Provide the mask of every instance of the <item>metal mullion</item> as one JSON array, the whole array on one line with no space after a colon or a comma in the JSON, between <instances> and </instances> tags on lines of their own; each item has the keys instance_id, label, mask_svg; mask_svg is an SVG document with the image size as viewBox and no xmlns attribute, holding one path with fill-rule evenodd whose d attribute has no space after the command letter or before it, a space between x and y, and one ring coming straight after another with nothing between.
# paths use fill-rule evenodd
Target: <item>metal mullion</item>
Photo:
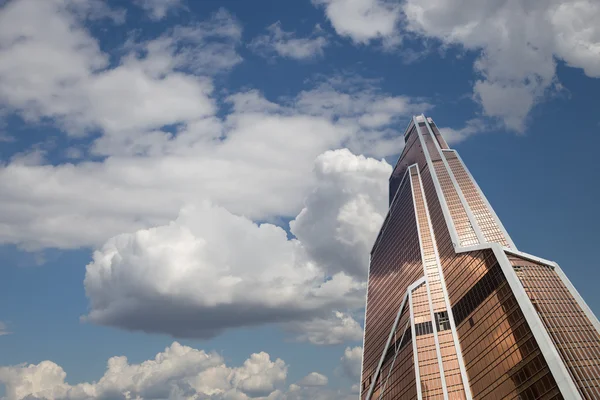
<instances>
[{"instance_id":1,"label":"metal mullion","mask_svg":"<svg viewBox=\"0 0 600 400\"><path fill-rule=\"evenodd\" d=\"M391 374L394 367L395 362L400 349L400 345L402 342L406 333L407 329L410 324L410 314L406 324L400 341L398 345L398 348L395 349L395 354L393 360L389 369L388 374L385 380L381 386L381 392L378 400L382 399L389 379Z\"/></svg>"},{"instance_id":2,"label":"metal mullion","mask_svg":"<svg viewBox=\"0 0 600 400\"><path fill-rule=\"evenodd\" d=\"M539 280L539 284L546 290L551 290L552 288L548 286L545 277L536 269L540 267L523 267L524 272L532 278ZM562 339L561 335L557 332L554 336L554 341L560 344L564 353L573 360L577 360L578 356L576 352L568 346L566 341ZM573 368L568 368L568 372L579 382L583 381L586 375L583 371ZM552 312L556 313L560 312L560 308L552 301L548 301L548 307ZM560 331L560 325L556 323L555 318L548 318L553 326L552 327ZM562 331L566 337L572 339L571 335L567 331ZM547 324L544 320L544 318L540 318L543 324L546 325L546 329L548 330Z\"/></svg>"},{"instance_id":3,"label":"metal mullion","mask_svg":"<svg viewBox=\"0 0 600 400\"><path fill-rule=\"evenodd\" d=\"M560 335L553 335L556 337L551 337L553 341L553 345L560 354L561 352L557 346L559 343L562 347L562 352L566 353L566 355L572 358L573 356L572 354L566 346L564 346L564 341L560 337ZM523 273L530 281L539 276L529 267L524 266L522 269ZM567 368L567 371L578 387L577 381L581 381L581 375L577 372L571 369ZM550 322L546 322L540 315L540 319L544 327L549 334L551 333L548 327ZM551 301L549 306L554 313L557 310L551 306ZM545 286L543 282L541 286ZM563 360L564 364L567 360ZM530 296L529 294L526 295Z\"/></svg>"},{"instance_id":4,"label":"metal mullion","mask_svg":"<svg viewBox=\"0 0 600 400\"><path fill-rule=\"evenodd\" d=\"M523 268L526 272L539 280L542 287L548 290L553 289L547 285L547 279L538 271L539 267L537 267L527 267ZM571 368L569 369L570 374L578 377L578 381L580 382L584 381L584 378L589 381L589 376L584 369ZM568 343L560 339L564 352L569 354L572 360L576 360L580 357L576 350L572 349L567 345ZM561 313L561 306L557 305L556 302L548 301L548 306L554 313ZM573 342L573 336L567 331L563 331L568 338ZM556 334L555 339L558 343L561 336L562 335ZM555 327L561 326L554 321L553 321ZM543 318L540 318L545 325Z\"/></svg>"},{"instance_id":5,"label":"metal mullion","mask_svg":"<svg viewBox=\"0 0 600 400\"><path fill-rule=\"evenodd\" d=\"M600 371L596 365L590 363L589 368L590 372L588 372L588 366L586 365L585 354L584 350L579 348L580 347L575 347L575 353L580 354L577 361L584 364L581 369L587 375L591 375L591 372L595 372L596 374L600 375ZM577 330L577 326L574 326L572 330L573 330L573 335L577 337L582 344L584 342L582 334ZM578 310L572 305L569 306L565 305L561 305L565 310L573 312L579 314ZM596 386L592 386L587 388L596 394L600 395L600 389ZM590 376L585 383L595 382L597 379ZM564 291L561 290L561 294L564 295Z\"/></svg>"},{"instance_id":6,"label":"metal mullion","mask_svg":"<svg viewBox=\"0 0 600 400\"><path fill-rule=\"evenodd\" d=\"M558 318L566 318L570 311L577 311L575 310L570 310L566 305L561 302L548 302L557 309L562 311L565 314ZM580 363L584 362L583 351L576 346L574 346L575 342L573 340L571 349L576 356L574 360ZM572 339L575 338L581 341L582 337L577 330L575 325L570 330L566 331L566 335ZM581 375L586 377L586 383L590 382L595 380L585 366L576 370L581 373ZM542 273L542 267L536 267L536 272L539 271L538 275L544 284L548 280ZM595 387L588 387L589 391L595 393L596 395L600 395L600 390ZM561 290L560 292L561 297L565 297ZM562 298L562 300L568 300L566 299Z\"/></svg>"}]
</instances>

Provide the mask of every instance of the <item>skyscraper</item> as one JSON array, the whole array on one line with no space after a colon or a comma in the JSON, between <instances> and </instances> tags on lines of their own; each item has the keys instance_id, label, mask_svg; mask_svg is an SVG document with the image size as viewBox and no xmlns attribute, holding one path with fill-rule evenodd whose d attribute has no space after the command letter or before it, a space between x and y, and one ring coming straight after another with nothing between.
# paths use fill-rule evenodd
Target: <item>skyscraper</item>
<instances>
[{"instance_id":1,"label":"skyscraper","mask_svg":"<svg viewBox=\"0 0 600 400\"><path fill-rule=\"evenodd\" d=\"M556 263L518 250L457 152L449 148L432 119L423 115L413 117L405 132L405 148L390 177L390 209L372 249L369 272L360 399L600 399L600 323Z\"/></svg>"}]
</instances>

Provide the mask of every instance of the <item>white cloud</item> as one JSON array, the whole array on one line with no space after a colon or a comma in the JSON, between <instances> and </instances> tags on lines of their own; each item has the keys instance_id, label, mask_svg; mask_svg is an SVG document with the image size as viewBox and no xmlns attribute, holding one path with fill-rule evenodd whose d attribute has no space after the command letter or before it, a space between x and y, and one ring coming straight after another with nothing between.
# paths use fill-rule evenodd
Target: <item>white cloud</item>
<instances>
[{"instance_id":1,"label":"white cloud","mask_svg":"<svg viewBox=\"0 0 600 400\"><path fill-rule=\"evenodd\" d=\"M525 129L527 118L532 108L545 99L551 93L561 89L556 72L557 59L570 66L582 69L588 77L600 77L600 28L597 22L600 18L600 3L595 0L551 0L543 2L533 2L525 0L466 0L457 5L456 0L406 0L402 2L389 2L382 0L313 0L314 4L324 7L326 15L339 35L351 37L354 42L363 44L377 38L382 38L389 43L396 44L404 34L416 35L425 39L432 38L440 40L443 46L458 45L479 55L473 67L477 76L473 89L473 97L481 106L486 116L497 118L509 129L520 132Z\"/></svg>"},{"instance_id":2,"label":"white cloud","mask_svg":"<svg viewBox=\"0 0 600 400\"><path fill-rule=\"evenodd\" d=\"M318 85L313 89L300 92L296 98L294 105L297 110L310 115L326 116L336 120L338 125L352 130L354 134L343 144L356 154L362 153L377 157L383 157L393 154L399 154L404 146L403 136L399 129L403 129L406 120L406 116L425 112L433 107L427 102L405 96L382 96L380 92L374 89L374 83L360 78L341 76L337 76Z\"/></svg>"},{"instance_id":3,"label":"white cloud","mask_svg":"<svg viewBox=\"0 0 600 400\"><path fill-rule=\"evenodd\" d=\"M182 205L207 198L237 214L263 220L279 216L293 217L297 214L315 179L311 174L315 158L328 149L345 146L358 153L369 152L379 157L400 152L403 145L396 121L412 112L429 106L401 96L389 96L367 87L355 92L345 92L343 82L318 86L280 103L269 102L255 91L235 94L230 97L233 110L224 121L210 117L183 124L175 135L156 129L147 133L136 131L102 136L93 143L92 153L109 157L101 161L83 161L75 165L31 165L11 163L0 168L0 241L33 248L46 247L70 248L84 246L101 246L110 236L167 223L175 218ZM389 123L361 125L361 121L374 110L378 110ZM168 118L170 114L157 114L152 118ZM116 109L114 119L124 115ZM277 196L265 196L264 193L277 193Z\"/></svg>"},{"instance_id":4,"label":"white cloud","mask_svg":"<svg viewBox=\"0 0 600 400\"><path fill-rule=\"evenodd\" d=\"M312 372L303 378L298 382L298 385L303 386L326 386L328 383L328 379L326 376L316 372Z\"/></svg>"},{"instance_id":5,"label":"white cloud","mask_svg":"<svg viewBox=\"0 0 600 400\"><path fill-rule=\"evenodd\" d=\"M453 0L407 0L403 7L407 23L406 29L424 36L437 38L447 45L457 44L480 53L474 67L480 78L474 85L474 94L488 116L497 117L510 129L523 131L528 113L556 85L556 58L564 61L570 66L582 68L589 77L600 77L600 29L596 22L600 17L600 3L592 0L553 0L541 3L523 1L470 0L457 7Z\"/></svg>"},{"instance_id":6,"label":"white cloud","mask_svg":"<svg viewBox=\"0 0 600 400\"><path fill-rule=\"evenodd\" d=\"M77 13L68 12L64 3L57 1L24 0L10 3L0 11L0 101L6 109L18 112L30 121L54 122L75 136L99 129L100 135L88 149L80 149L87 154L100 157L100 161L81 161L76 164L46 165L43 151L35 148L22 154L27 157L0 167L0 242L16 244L25 248L99 246L112 236L166 223L175 218L182 205L207 197L234 213L262 220L296 215L312 183L310 172L315 157L328 149L342 147L380 157L400 152L403 143L395 122L430 105L402 96L391 96L375 89L374 85L345 78L337 78L276 103L267 100L255 91L233 93L226 99L233 109L219 119L211 74L230 68L241 60L234 48L241 38L241 28L231 15L222 9L205 22L173 28L156 38L141 42L131 41L125 45L119 64L109 69L107 55L100 50L97 42L85 29ZM265 197L264 192L279 195Z\"/></svg>"},{"instance_id":7,"label":"white cloud","mask_svg":"<svg viewBox=\"0 0 600 400\"><path fill-rule=\"evenodd\" d=\"M349 347L345 348L344 355L340 358L342 371L346 377L352 381L360 383L360 378L362 358L362 347L358 346L353 348Z\"/></svg>"},{"instance_id":8,"label":"white cloud","mask_svg":"<svg viewBox=\"0 0 600 400\"><path fill-rule=\"evenodd\" d=\"M362 339L363 334L363 330L359 323L350 315L336 311L328 318L318 318L308 321L303 321L291 322L284 325L284 329L289 332L296 335L295 340L303 342L307 342L317 345L335 345L350 341L357 341Z\"/></svg>"},{"instance_id":9,"label":"white cloud","mask_svg":"<svg viewBox=\"0 0 600 400\"><path fill-rule=\"evenodd\" d=\"M474 135L487 132L492 127L483 120L479 118L473 118L475 119L468 120L465 124L465 126L459 129L455 129L446 127L438 127L439 131L446 141L450 146L461 142Z\"/></svg>"},{"instance_id":10,"label":"white cloud","mask_svg":"<svg viewBox=\"0 0 600 400\"><path fill-rule=\"evenodd\" d=\"M583 69L587 76L600 78L600 61L598 56L600 52L600 29L597 22L600 17L600 5L595 1L578 0L580 1L559 2L548 11L548 16L552 23L554 30L557 52L560 57L569 65Z\"/></svg>"},{"instance_id":11,"label":"white cloud","mask_svg":"<svg viewBox=\"0 0 600 400\"><path fill-rule=\"evenodd\" d=\"M67 9L82 18L94 21L98 20L107 19L111 20L116 24L124 24L126 17L126 10L122 8L111 8L105 0L48 0L66 5Z\"/></svg>"},{"instance_id":12,"label":"white cloud","mask_svg":"<svg viewBox=\"0 0 600 400\"><path fill-rule=\"evenodd\" d=\"M100 134L90 147L79 149L99 161L80 161L76 164L47 165L44 151L36 147L22 154L21 158L0 167L0 241L31 249L48 247L71 248L102 245L110 236L164 224L174 219L182 206L206 197L235 214L261 220L296 216L314 180L310 173L315 158L328 149L346 147L355 152L380 157L399 153L403 145L397 122L411 113L430 107L427 103L402 96L391 96L376 89L374 84L346 77L329 80L289 98L270 101L254 90L233 93L225 99L231 110L220 114L211 74L230 68L241 60L234 48L241 38L241 28L232 16L222 9L205 22L171 29L156 38L141 42L131 41L124 46L119 64L109 67L108 58L85 28L77 13L69 12L60 1L25 0L8 4L0 12L0 103L7 109L18 112L30 121L52 122L76 136L91 130ZM277 196L263 195L276 192Z\"/></svg>"},{"instance_id":13,"label":"white cloud","mask_svg":"<svg viewBox=\"0 0 600 400\"><path fill-rule=\"evenodd\" d=\"M324 7L326 15L338 35L350 37L355 43L365 44L374 39L383 39L390 44L397 44L400 39L397 26L401 16L400 7L397 3L385 0L312 0L313 4Z\"/></svg>"},{"instance_id":14,"label":"white cloud","mask_svg":"<svg viewBox=\"0 0 600 400\"><path fill-rule=\"evenodd\" d=\"M208 21L191 26L176 28L155 39L129 46L130 51L123 56L116 67L108 68L108 55L101 51L97 41L89 35L77 13L69 12L69 2L54 1L26 0L8 4L0 13L0 101L30 121L38 121L42 118L53 118L60 126L73 135L80 135L98 128L106 134L121 134L134 131L138 132L173 124L193 122L214 114L215 106L211 97L213 88L211 80L204 75L231 67L241 60L234 49L241 35L241 28L225 10L217 13ZM184 72L192 70L196 75Z\"/></svg>"},{"instance_id":15,"label":"white cloud","mask_svg":"<svg viewBox=\"0 0 600 400\"><path fill-rule=\"evenodd\" d=\"M100 52L97 41L89 36L74 13L66 12L66 2L25 0L7 3L0 11L0 101L22 112L25 117L33 119L41 115L60 116L66 113L73 113L81 99L81 91L71 89L74 85L79 89L78 82L87 79L91 71L96 71L105 67L108 62L107 56ZM72 98L66 100L67 95Z\"/></svg>"},{"instance_id":16,"label":"white cloud","mask_svg":"<svg viewBox=\"0 0 600 400\"><path fill-rule=\"evenodd\" d=\"M388 164L342 151L326 152L330 148L347 147L354 152L368 152L380 157L400 152L403 143L396 122L409 114L431 106L422 101L380 92L371 82L347 77L332 78L295 96L271 102L254 90L230 94L224 101L232 107L217 117L218 105L211 74L240 62L235 47L242 33L238 23L224 10L202 23L175 28L152 40L127 42L117 64L109 66L108 56L84 27L80 14L68 11L63 3L26 0L9 4L0 11L1 60L0 75L0 102L30 120L54 123L76 135L95 129L99 135L84 152L100 160L56 165L47 164L45 146L35 146L0 167L0 241L30 249L100 247L88 269L85 283L91 306L88 318L95 322L129 329L163 332L178 336L210 336L230 327L273 322L307 321L305 328L294 331L314 341L327 342L315 333L325 321L340 329L336 342L356 336L356 322L346 317L331 319L333 310L349 313L363 305L366 258L358 256L345 265L306 235L315 217L331 246L350 256L369 249L384 210ZM271 224L257 225L252 220L273 221L296 216L302 210L292 228L301 240L289 240L284 230ZM331 218L318 218L321 206L332 212ZM183 205L201 203L197 208L186 208L177 216ZM245 247L229 240L236 234ZM222 44L232 51L223 57ZM51 26L42 32L40 20Z\"/></svg>"},{"instance_id":17,"label":"white cloud","mask_svg":"<svg viewBox=\"0 0 600 400\"><path fill-rule=\"evenodd\" d=\"M9 333L7 326L4 322L0 321L0 336L6 335L11 333L10 331Z\"/></svg>"},{"instance_id":18,"label":"white cloud","mask_svg":"<svg viewBox=\"0 0 600 400\"><path fill-rule=\"evenodd\" d=\"M383 218L386 188L384 179L392 168L386 163L351 154L348 150L329 151L317 158L315 172L317 187L307 198L305 207L291 226L298 239L288 239L285 230L270 224L259 225L208 202L182 210L178 218L170 224L113 237L95 254L86 271L85 285L91 308L87 321L129 329L166 333L181 337L209 337L227 328L273 322L297 322L286 327L301 339L320 344L332 344L360 338L360 326L349 316L339 313L332 320L332 310L359 309L363 306L368 253ZM328 337L323 329L330 329ZM314 236L319 231L323 236Z\"/></svg>"},{"instance_id":19,"label":"white cloud","mask_svg":"<svg viewBox=\"0 0 600 400\"><path fill-rule=\"evenodd\" d=\"M158 20L162 19L167 16L167 15L170 10L179 8L183 7L182 0L134 0L134 3L141 7L149 13L150 18L154 20Z\"/></svg>"},{"instance_id":20,"label":"white cloud","mask_svg":"<svg viewBox=\"0 0 600 400\"><path fill-rule=\"evenodd\" d=\"M253 354L239 367L228 367L217 353L207 353L175 342L162 352L157 354L155 358L138 364L130 364L125 356L116 356L109 359L105 373L97 382L72 385L65 382L66 372L58 365L51 361L43 361L38 364L25 364L9 367L0 367L0 381L6 385L6 399L13 400L32 398L53 400L68 399L112 398L119 399L145 398L154 399L196 398L201 399L238 399L242 400L263 396L269 399L279 398L280 394L276 387L282 385L286 379L288 366L280 359L272 361L266 352Z\"/></svg>"},{"instance_id":21,"label":"white cloud","mask_svg":"<svg viewBox=\"0 0 600 400\"><path fill-rule=\"evenodd\" d=\"M157 38L137 43L130 39L124 47L146 54L145 58L150 59L148 63L153 67L156 74L161 75L174 69L178 71L191 72L200 75L208 75L228 71L243 60L236 50L236 46L240 43L242 35L242 27L235 17L222 7L207 20L186 25L177 25L169 29Z\"/></svg>"},{"instance_id":22,"label":"white cloud","mask_svg":"<svg viewBox=\"0 0 600 400\"><path fill-rule=\"evenodd\" d=\"M301 60L314 58L323 55L324 49L328 44L328 41L323 32L318 25L309 38L299 38L292 32L286 32L281 27L281 23L278 21L267 28L268 34L262 35L255 38L249 45L253 50L267 57L275 54L281 57Z\"/></svg>"},{"instance_id":23,"label":"white cloud","mask_svg":"<svg viewBox=\"0 0 600 400\"><path fill-rule=\"evenodd\" d=\"M282 399L289 400L355 400L356 396L349 393L343 390L334 390L322 387L308 386L301 386L297 384L290 384L288 391L282 394Z\"/></svg>"},{"instance_id":24,"label":"white cloud","mask_svg":"<svg viewBox=\"0 0 600 400\"><path fill-rule=\"evenodd\" d=\"M345 271L361 279L366 279L368 265L369 253L387 211L387 179L391 173L392 167L385 162L354 155L349 150L341 150L334 152L328 152L318 157L315 163L315 173L318 178L316 186L308 197L302 210L290 225L291 231L306 247L311 257L332 272Z\"/></svg>"},{"instance_id":25,"label":"white cloud","mask_svg":"<svg viewBox=\"0 0 600 400\"><path fill-rule=\"evenodd\" d=\"M62 367L51 361L43 361L39 363L0 367L0 382L6 386L5 400L37 399L44 400L125 399L167 399L171 400L186 399L239 400L259 399L266 400L350 400L356 397L347 391L329 389L327 376L312 372L285 390L284 386L289 367L282 359L271 360L269 354L262 352L253 354L239 367L228 366L219 354L195 349L175 342L151 359L137 364L130 363L125 356L116 356L109 359L104 374L99 380L72 385L66 382L67 375Z\"/></svg>"},{"instance_id":26,"label":"white cloud","mask_svg":"<svg viewBox=\"0 0 600 400\"><path fill-rule=\"evenodd\" d=\"M93 256L93 262L88 265L84 282L91 309L86 319L101 324L117 326L129 329L168 333L179 337L209 337L226 328L272 322L300 319L345 305L361 307L364 294L364 284L340 272L324 283L324 272L307 257L301 243L296 240L288 240L285 230L270 224L257 225L246 218L233 215L224 209L206 202L197 207L182 210L177 220L168 225L118 236L111 239Z\"/></svg>"}]
</instances>

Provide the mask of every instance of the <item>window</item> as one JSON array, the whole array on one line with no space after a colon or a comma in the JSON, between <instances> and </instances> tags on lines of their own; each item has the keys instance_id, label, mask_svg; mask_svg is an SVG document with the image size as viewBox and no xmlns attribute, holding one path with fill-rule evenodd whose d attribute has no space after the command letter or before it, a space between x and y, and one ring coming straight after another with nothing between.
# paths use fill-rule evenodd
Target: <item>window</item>
<instances>
[{"instance_id":1,"label":"window","mask_svg":"<svg viewBox=\"0 0 600 400\"><path fill-rule=\"evenodd\" d=\"M439 331L443 331L451 329L448 314L445 310L444 312L439 312L435 313L436 324L438 332Z\"/></svg>"},{"instance_id":2,"label":"window","mask_svg":"<svg viewBox=\"0 0 600 400\"><path fill-rule=\"evenodd\" d=\"M415 332L416 336L420 336L433 333L433 328L431 322L432 321L426 321L426 322L415 324Z\"/></svg>"}]
</instances>

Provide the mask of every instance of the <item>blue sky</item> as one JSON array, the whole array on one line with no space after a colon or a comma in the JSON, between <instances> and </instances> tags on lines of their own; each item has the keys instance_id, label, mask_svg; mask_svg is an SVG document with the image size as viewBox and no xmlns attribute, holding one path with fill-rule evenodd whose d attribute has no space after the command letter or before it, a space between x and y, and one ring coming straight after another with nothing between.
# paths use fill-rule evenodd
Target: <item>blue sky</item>
<instances>
[{"instance_id":1,"label":"blue sky","mask_svg":"<svg viewBox=\"0 0 600 400\"><path fill-rule=\"evenodd\" d=\"M0 395L12 400L29 396L47 399L105 397L247 399L354 399L360 364L361 330L368 251L387 209L387 178L402 148L402 132L412 114L430 115L461 155L520 250L557 261L595 312L600 311L596 249L600 171L594 157L600 144L597 94L600 90L600 5L592 0L553 0L539 9L525 1L468 1L460 11L453 0L371 0L233 1L138 0L134 1L68 0L19 0L0 2L0 261Z\"/></svg>"}]
</instances>

